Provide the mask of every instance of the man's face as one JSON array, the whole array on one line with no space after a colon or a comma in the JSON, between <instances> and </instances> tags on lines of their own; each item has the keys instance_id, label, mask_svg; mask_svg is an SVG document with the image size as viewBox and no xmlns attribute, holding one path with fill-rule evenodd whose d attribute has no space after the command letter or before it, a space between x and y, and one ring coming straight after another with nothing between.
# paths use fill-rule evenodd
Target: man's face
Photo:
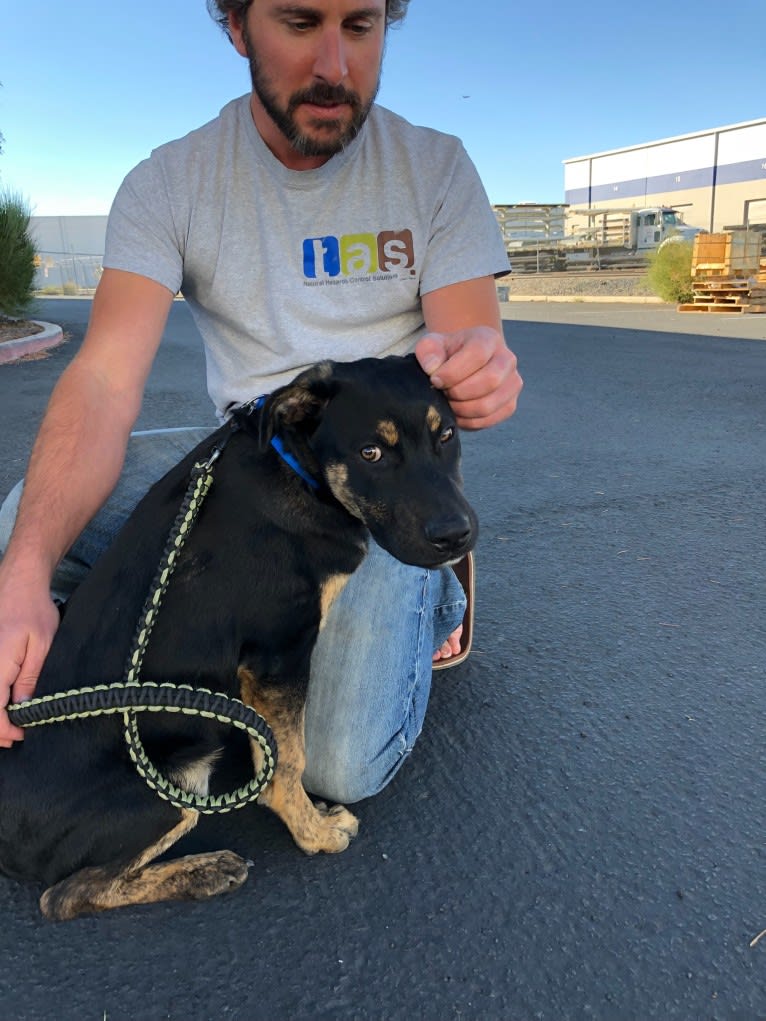
<instances>
[{"instance_id":1,"label":"man's face","mask_svg":"<svg viewBox=\"0 0 766 1021\"><path fill-rule=\"evenodd\" d=\"M252 105L255 123L267 144L284 164L300 168L319 165L350 142L357 135L377 94L385 35L385 0L254 0L240 25L230 18L230 29L236 49L249 60L254 91Z\"/></svg>"}]
</instances>

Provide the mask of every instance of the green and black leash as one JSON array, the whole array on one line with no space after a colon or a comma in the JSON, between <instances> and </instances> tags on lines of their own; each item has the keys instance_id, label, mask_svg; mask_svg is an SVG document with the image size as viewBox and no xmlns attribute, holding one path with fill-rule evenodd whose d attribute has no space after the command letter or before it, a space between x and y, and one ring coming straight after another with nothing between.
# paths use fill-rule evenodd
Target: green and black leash
<instances>
[{"instance_id":1,"label":"green and black leash","mask_svg":"<svg viewBox=\"0 0 766 1021\"><path fill-rule=\"evenodd\" d=\"M265 720L249 706L224 694L182 684L142 682L140 676L145 652L164 596L183 547L213 481L212 469L228 440L237 427L233 425L221 444L214 448L208 461L194 464L188 488L167 540L159 565L141 612L121 683L98 685L47 695L9 706L7 712L13 723L24 728L118 713L123 713L125 739L130 756L139 774L153 791L176 807L192 809L203 814L221 813L240 808L257 799L274 774L277 760L277 749L273 733ZM221 795L201 795L181 789L170 782L149 759L139 736L137 717L139 712L176 712L210 719L245 732L261 747L263 762L254 778L237 790Z\"/></svg>"}]
</instances>

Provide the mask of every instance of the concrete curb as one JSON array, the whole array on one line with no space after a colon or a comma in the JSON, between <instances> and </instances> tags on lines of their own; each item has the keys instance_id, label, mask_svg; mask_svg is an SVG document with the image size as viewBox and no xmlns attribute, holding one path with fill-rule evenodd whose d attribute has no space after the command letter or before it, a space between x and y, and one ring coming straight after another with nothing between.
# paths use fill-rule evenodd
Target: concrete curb
<instances>
[{"instance_id":1,"label":"concrete curb","mask_svg":"<svg viewBox=\"0 0 766 1021\"><path fill-rule=\"evenodd\" d=\"M10 363L28 355L55 347L63 341L63 331L60 326L43 321L30 320L43 328L41 332L13 340L0 342L0 364Z\"/></svg>"}]
</instances>

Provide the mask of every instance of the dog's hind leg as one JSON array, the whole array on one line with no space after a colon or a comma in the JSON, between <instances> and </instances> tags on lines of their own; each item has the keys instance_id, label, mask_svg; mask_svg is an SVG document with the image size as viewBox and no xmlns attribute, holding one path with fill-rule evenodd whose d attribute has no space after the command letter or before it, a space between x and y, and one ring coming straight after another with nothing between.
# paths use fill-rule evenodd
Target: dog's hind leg
<instances>
[{"instance_id":1,"label":"dog's hind leg","mask_svg":"<svg viewBox=\"0 0 766 1021\"><path fill-rule=\"evenodd\" d=\"M275 689L263 690L249 670L241 666L239 673L243 701L250 705L268 721L276 740L278 749L278 762L273 778L258 799L259 804L265 805L277 814L287 826L299 847L309 855L322 851L331 853L345 850L358 831L358 819L344 807L337 805L329 809L315 806L307 795L302 783L305 761L303 718L303 702L292 692ZM256 770L262 767L262 751L257 742L250 740Z\"/></svg>"},{"instance_id":2,"label":"dog's hind leg","mask_svg":"<svg viewBox=\"0 0 766 1021\"><path fill-rule=\"evenodd\" d=\"M242 885L247 877L248 864L230 850L194 855L154 865L150 864L196 825L199 813L183 808L181 821L158 841L127 865L108 865L85 868L62 880L44 892L40 902L42 912L49 920L68 920L82 915L123 906L170 900L204 899L233 890Z\"/></svg>"}]
</instances>

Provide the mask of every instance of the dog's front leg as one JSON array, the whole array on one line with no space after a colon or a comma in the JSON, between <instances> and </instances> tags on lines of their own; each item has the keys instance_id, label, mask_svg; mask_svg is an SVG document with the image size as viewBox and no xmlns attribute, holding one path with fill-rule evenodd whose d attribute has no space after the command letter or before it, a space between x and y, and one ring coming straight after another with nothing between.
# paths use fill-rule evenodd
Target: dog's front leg
<instances>
[{"instance_id":1,"label":"dog's front leg","mask_svg":"<svg viewBox=\"0 0 766 1021\"><path fill-rule=\"evenodd\" d=\"M322 851L332 853L344 850L358 831L358 819L343 806L337 805L329 808L314 806L301 783L305 765L304 724L304 702L293 691L271 688L267 690L261 687L251 672L242 666L239 673L243 701L266 719L274 734L278 748L278 762L273 778L258 799L260 804L266 805L284 821L298 846L309 855ZM251 747L256 770L261 769L263 758L260 745L251 738Z\"/></svg>"}]
</instances>

